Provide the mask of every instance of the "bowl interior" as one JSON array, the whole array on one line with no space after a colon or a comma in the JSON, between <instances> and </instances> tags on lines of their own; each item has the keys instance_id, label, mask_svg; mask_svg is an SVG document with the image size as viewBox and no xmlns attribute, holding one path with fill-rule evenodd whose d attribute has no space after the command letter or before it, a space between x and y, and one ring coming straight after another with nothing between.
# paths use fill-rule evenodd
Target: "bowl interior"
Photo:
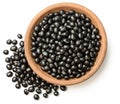
<instances>
[{"instance_id":1,"label":"bowl interior","mask_svg":"<svg viewBox=\"0 0 120 104\"><path fill-rule=\"evenodd\" d=\"M42 78L47 81L51 83L62 85L70 85L82 82L84 81L93 75L98 69L102 63L104 59L106 52L107 47L107 43L106 34L104 28L102 24L96 15L88 9L80 5L71 3L58 3L60 4L56 4L48 7L37 14L33 19L29 25L29 26L26 33L25 42L25 54L28 62L31 67L35 73L39 75ZM99 29L100 33L100 34L102 38L100 41L101 41L101 45L100 50L97 57L93 67L92 66L90 71L89 71L83 76L79 78L69 79L71 80L65 80L63 79L59 80L53 77L47 73L43 71L39 65L35 63L34 59L32 58L30 49L31 47L31 38L34 27L36 25L43 19L43 17L52 12L56 12L60 10L64 10L66 11L70 10L74 10L78 12L83 13L88 17L89 17L94 25Z\"/></svg>"}]
</instances>

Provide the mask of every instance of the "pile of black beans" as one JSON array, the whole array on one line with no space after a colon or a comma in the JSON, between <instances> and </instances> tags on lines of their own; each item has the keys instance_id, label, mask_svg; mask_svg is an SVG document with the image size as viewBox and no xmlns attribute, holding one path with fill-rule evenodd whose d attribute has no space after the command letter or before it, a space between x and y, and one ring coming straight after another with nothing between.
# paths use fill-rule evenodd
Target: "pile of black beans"
<instances>
[{"instance_id":1,"label":"pile of black beans","mask_svg":"<svg viewBox=\"0 0 120 104\"><path fill-rule=\"evenodd\" d=\"M24 49L24 41L20 40L22 39L22 35L20 34L17 35L17 36L19 39L19 41L15 39L13 40L9 39L6 41L7 45L11 45L10 48L10 52L9 49L4 50L3 52L6 56L7 55L10 53L10 55L5 58L5 62L7 63L6 67L8 70L7 75L6 73L7 77L12 77L12 82L16 83L15 86L17 89L21 89L19 88L24 87L24 94L27 95L32 92L36 92L33 97L37 100L40 99L40 94L44 94L43 95L44 98L48 98L48 96L51 92L52 93L56 96L60 95L59 94L59 89L63 90L61 91L66 91L66 86L60 86L49 83L45 81L35 74L32 70L28 64L28 63L25 56Z\"/></svg>"},{"instance_id":2,"label":"pile of black beans","mask_svg":"<svg viewBox=\"0 0 120 104\"><path fill-rule=\"evenodd\" d=\"M86 74L87 71L90 71L91 67L93 66L97 56L100 49L101 44L100 42L101 36L99 35L99 31L92 22L92 20L84 14L83 13L79 13L73 10L68 11L60 10L60 11L52 13L50 13L43 18L34 28L31 39L32 40L31 45L31 54L35 61L37 63L41 66L42 70L46 72L52 76L58 79L63 79L67 80L73 78L78 78Z\"/></svg>"}]
</instances>

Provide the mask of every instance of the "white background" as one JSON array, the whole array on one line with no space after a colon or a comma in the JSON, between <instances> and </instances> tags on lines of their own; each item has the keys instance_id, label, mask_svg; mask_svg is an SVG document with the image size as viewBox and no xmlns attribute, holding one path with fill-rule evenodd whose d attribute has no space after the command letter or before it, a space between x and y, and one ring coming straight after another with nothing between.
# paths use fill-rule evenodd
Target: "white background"
<instances>
[{"instance_id":1,"label":"white background","mask_svg":"<svg viewBox=\"0 0 120 104\"><path fill-rule=\"evenodd\" d=\"M120 56L120 11L120 5L119 0L0 0L0 104L23 104L27 103L28 104L64 104L68 103L71 104L75 103L82 104L120 104L120 60L119 62ZM107 34L108 42L108 49L106 57L104 62L101 67L95 75L88 80L80 84L75 85L68 87L68 91L64 92L60 92L60 96L56 97L52 95L50 95L48 99L44 99L41 95L41 97L39 101L35 101L33 98L33 93L28 96L24 95L23 90L23 89L18 90L14 88L14 83L12 83L10 79L6 77L6 73L7 71L5 67L4 56L1 52L5 49L8 48L5 43L6 39L11 38L13 39L16 38L16 34L19 33L25 34L28 25L32 19L39 11L52 4L60 2L64 2L62 1L78 3L84 6L85 6L91 10L99 17L103 24L105 28Z\"/></svg>"}]
</instances>

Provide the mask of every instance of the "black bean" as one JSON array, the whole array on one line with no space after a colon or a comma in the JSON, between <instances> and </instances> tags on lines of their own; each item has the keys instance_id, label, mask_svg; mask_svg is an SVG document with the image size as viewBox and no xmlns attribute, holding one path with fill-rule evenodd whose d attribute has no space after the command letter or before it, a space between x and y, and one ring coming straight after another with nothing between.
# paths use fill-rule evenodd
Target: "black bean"
<instances>
[{"instance_id":1,"label":"black bean","mask_svg":"<svg viewBox=\"0 0 120 104\"><path fill-rule=\"evenodd\" d=\"M22 47L24 47L24 41L22 41L18 44Z\"/></svg>"},{"instance_id":2,"label":"black bean","mask_svg":"<svg viewBox=\"0 0 120 104\"><path fill-rule=\"evenodd\" d=\"M27 87L28 86L26 82L24 81L23 80L22 85L23 87Z\"/></svg>"},{"instance_id":3,"label":"black bean","mask_svg":"<svg viewBox=\"0 0 120 104\"><path fill-rule=\"evenodd\" d=\"M13 77L12 80L12 82L16 82L17 81L17 77Z\"/></svg>"},{"instance_id":4,"label":"black bean","mask_svg":"<svg viewBox=\"0 0 120 104\"><path fill-rule=\"evenodd\" d=\"M60 26L59 22L56 22L54 23L56 27L59 27Z\"/></svg>"},{"instance_id":5,"label":"black bean","mask_svg":"<svg viewBox=\"0 0 120 104\"><path fill-rule=\"evenodd\" d=\"M21 72L23 71L19 68L17 68L16 72L19 74L23 73Z\"/></svg>"},{"instance_id":6,"label":"black bean","mask_svg":"<svg viewBox=\"0 0 120 104\"><path fill-rule=\"evenodd\" d=\"M101 45L100 41L99 43L98 41L96 44L97 47L100 47Z\"/></svg>"},{"instance_id":7,"label":"black bean","mask_svg":"<svg viewBox=\"0 0 120 104\"><path fill-rule=\"evenodd\" d=\"M69 78L68 74L67 76L66 74L64 77L65 80L68 80Z\"/></svg>"},{"instance_id":8,"label":"black bean","mask_svg":"<svg viewBox=\"0 0 120 104\"><path fill-rule=\"evenodd\" d=\"M12 42L11 38L10 40L9 38L6 42L7 44L11 44Z\"/></svg>"},{"instance_id":9,"label":"black bean","mask_svg":"<svg viewBox=\"0 0 120 104\"><path fill-rule=\"evenodd\" d=\"M60 10L59 12L60 14L64 14L66 12L64 10Z\"/></svg>"},{"instance_id":10,"label":"black bean","mask_svg":"<svg viewBox=\"0 0 120 104\"><path fill-rule=\"evenodd\" d=\"M46 88L46 93L49 94L52 92L51 88L47 89Z\"/></svg>"},{"instance_id":11,"label":"black bean","mask_svg":"<svg viewBox=\"0 0 120 104\"><path fill-rule=\"evenodd\" d=\"M99 41L101 38L101 36L97 34L96 37Z\"/></svg>"},{"instance_id":12,"label":"black bean","mask_svg":"<svg viewBox=\"0 0 120 104\"><path fill-rule=\"evenodd\" d=\"M54 33L58 33L58 28L54 28Z\"/></svg>"},{"instance_id":13,"label":"black bean","mask_svg":"<svg viewBox=\"0 0 120 104\"><path fill-rule=\"evenodd\" d=\"M40 63L40 59L39 58L35 58L35 62L39 64Z\"/></svg>"},{"instance_id":14,"label":"black bean","mask_svg":"<svg viewBox=\"0 0 120 104\"><path fill-rule=\"evenodd\" d=\"M57 90L58 90L59 87L57 85L52 88L56 91Z\"/></svg>"},{"instance_id":15,"label":"black bean","mask_svg":"<svg viewBox=\"0 0 120 104\"><path fill-rule=\"evenodd\" d=\"M6 67L8 70L12 70L13 72L9 71L6 75L9 77L13 77L12 76L14 77L12 78L12 82L16 82L18 83L14 86L18 89L20 89L22 85L22 87L28 87L28 89L24 89L24 94L27 95L28 95L29 92L33 92L36 88L36 91L39 95L42 91L42 89L47 91L46 92L46 93L42 95L46 98L48 97L48 94L52 92L53 86L52 88L49 86L53 84L48 83L37 76L32 70L28 64L25 57L23 43L22 44L23 40L20 44L19 42L20 46L19 47L15 46L17 48L16 50L12 49L11 51L14 51L12 56L11 54L11 56L6 58L5 61L10 64L7 64ZM45 70L49 70L48 64L45 64L46 60L42 61L42 65L46 65L44 66ZM39 56L38 53L33 53L33 54L36 58L38 61L40 57L42 59L44 58L43 56ZM49 65L52 67L55 65L57 68L57 64L55 61L55 64ZM54 90L55 88L57 91L58 86L54 86ZM37 95L34 95L34 97L36 100L40 98L36 97L35 96ZM53 59L55 59L55 55L51 55ZM46 46L43 45L43 48L46 49L47 49ZM49 55L43 54L47 57L50 55L47 53ZM51 59L48 58L48 61L51 62ZM34 52L35 52L36 49L31 50ZM35 41L35 48L37 43ZM14 45L17 45L15 44L17 43L13 42ZM46 40L47 43L50 40ZM44 52L48 52L50 51L45 51L44 49ZM13 74L14 72L15 74L15 76L13 76ZM35 34L35 36L39 36L37 35ZM55 69L54 70L55 72Z\"/></svg>"},{"instance_id":16,"label":"black bean","mask_svg":"<svg viewBox=\"0 0 120 104\"><path fill-rule=\"evenodd\" d=\"M15 38L12 42L12 44L16 45L18 42Z\"/></svg>"},{"instance_id":17,"label":"black bean","mask_svg":"<svg viewBox=\"0 0 120 104\"><path fill-rule=\"evenodd\" d=\"M20 75L18 73L17 81L18 83L22 83L22 79L18 76Z\"/></svg>"},{"instance_id":18,"label":"black bean","mask_svg":"<svg viewBox=\"0 0 120 104\"><path fill-rule=\"evenodd\" d=\"M29 80L26 82L30 85L32 85L34 83L30 80ZM28 75L30 74L26 74ZM29 77L31 76L27 76Z\"/></svg>"},{"instance_id":19,"label":"black bean","mask_svg":"<svg viewBox=\"0 0 120 104\"><path fill-rule=\"evenodd\" d=\"M18 83L14 86L18 89L22 88L21 87L19 83Z\"/></svg>"},{"instance_id":20,"label":"black bean","mask_svg":"<svg viewBox=\"0 0 120 104\"><path fill-rule=\"evenodd\" d=\"M63 46L64 50L65 50L69 49L69 45L65 45Z\"/></svg>"},{"instance_id":21,"label":"black bean","mask_svg":"<svg viewBox=\"0 0 120 104\"><path fill-rule=\"evenodd\" d=\"M38 55L36 52L32 52L32 56L36 58Z\"/></svg>"},{"instance_id":22,"label":"black bean","mask_svg":"<svg viewBox=\"0 0 120 104\"><path fill-rule=\"evenodd\" d=\"M84 15L86 14L80 14L80 18L84 20L86 16Z\"/></svg>"},{"instance_id":23,"label":"black bean","mask_svg":"<svg viewBox=\"0 0 120 104\"><path fill-rule=\"evenodd\" d=\"M60 21L61 20L60 16L55 16L54 19L54 21Z\"/></svg>"},{"instance_id":24,"label":"black bean","mask_svg":"<svg viewBox=\"0 0 120 104\"><path fill-rule=\"evenodd\" d=\"M8 50L4 50L3 52L6 56L7 54L8 56L9 52Z\"/></svg>"},{"instance_id":25,"label":"black bean","mask_svg":"<svg viewBox=\"0 0 120 104\"><path fill-rule=\"evenodd\" d=\"M48 56L48 52L44 51L43 53L42 51L43 56L47 56L46 57Z\"/></svg>"},{"instance_id":26,"label":"black bean","mask_svg":"<svg viewBox=\"0 0 120 104\"><path fill-rule=\"evenodd\" d=\"M23 35L19 34L16 36L20 39L22 39L22 36Z\"/></svg>"},{"instance_id":27,"label":"black bean","mask_svg":"<svg viewBox=\"0 0 120 104\"><path fill-rule=\"evenodd\" d=\"M48 98L48 94L46 93L44 93L43 96L44 98Z\"/></svg>"},{"instance_id":28,"label":"black bean","mask_svg":"<svg viewBox=\"0 0 120 104\"><path fill-rule=\"evenodd\" d=\"M24 94L26 95L30 94L29 93L27 89L24 89Z\"/></svg>"},{"instance_id":29,"label":"black bean","mask_svg":"<svg viewBox=\"0 0 120 104\"><path fill-rule=\"evenodd\" d=\"M84 75L85 75L86 72L81 72L82 77Z\"/></svg>"},{"instance_id":30,"label":"black bean","mask_svg":"<svg viewBox=\"0 0 120 104\"><path fill-rule=\"evenodd\" d=\"M54 93L55 96L58 96L59 94L58 90L57 92L56 90Z\"/></svg>"},{"instance_id":31,"label":"black bean","mask_svg":"<svg viewBox=\"0 0 120 104\"><path fill-rule=\"evenodd\" d=\"M75 40L75 35L73 34L71 34L71 38L69 39Z\"/></svg>"},{"instance_id":32,"label":"black bean","mask_svg":"<svg viewBox=\"0 0 120 104\"><path fill-rule=\"evenodd\" d=\"M79 33L78 36L81 40L83 38L83 34Z\"/></svg>"},{"instance_id":33,"label":"black bean","mask_svg":"<svg viewBox=\"0 0 120 104\"><path fill-rule=\"evenodd\" d=\"M76 42L77 43L75 44L79 46L81 42L79 41L81 40L77 40Z\"/></svg>"},{"instance_id":34,"label":"black bean","mask_svg":"<svg viewBox=\"0 0 120 104\"><path fill-rule=\"evenodd\" d=\"M81 76L81 74L79 72L76 76L76 78L80 78Z\"/></svg>"},{"instance_id":35,"label":"black bean","mask_svg":"<svg viewBox=\"0 0 120 104\"><path fill-rule=\"evenodd\" d=\"M9 49L12 51L16 51L17 49L17 47L15 46L13 46Z\"/></svg>"},{"instance_id":36,"label":"black bean","mask_svg":"<svg viewBox=\"0 0 120 104\"><path fill-rule=\"evenodd\" d=\"M35 31L38 32L40 31L40 26L38 25L37 24L34 28Z\"/></svg>"},{"instance_id":37,"label":"black bean","mask_svg":"<svg viewBox=\"0 0 120 104\"><path fill-rule=\"evenodd\" d=\"M17 62L20 58L20 56L16 55L14 57L15 62L16 60Z\"/></svg>"},{"instance_id":38,"label":"black bean","mask_svg":"<svg viewBox=\"0 0 120 104\"><path fill-rule=\"evenodd\" d=\"M62 91L66 91L67 90L66 86L60 86L60 88Z\"/></svg>"},{"instance_id":39,"label":"black bean","mask_svg":"<svg viewBox=\"0 0 120 104\"><path fill-rule=\"evenodd\" d=\"M5 62L10 63L11 59L8 57L6 57L5 60Z\"/></svg>"},{"instance_id":40,"label":"black bean","mask_svg":"<svg viewBox=\"0 0 120 104\"><path fill-rule=\"evenodd\" d=\"M90 66L93 66L94 64L94 62L90 62Z\"/></svg>"},{"instance_id":41,"label":"black bean","mask_svg":"<svg viewBox=\"0 0 120 104\"><path fill-rule=\"evenodd\" d=\"M35 100L39 100L39 95L38 94L34 94L34 98Z\"/></svg>"},{"instance_id":42,"label":"black bean","mask_svg":"<svg viewBox=\"0 0 120 104\"><path fill-rule=\"evenodd\" d=\"M70 26L73 26L71 27L75 26L75 23L74 22L70 22Z\"/></svg>"},{"instance_id":43,"label":"black bean","mask_svg":"<svg viewBox=\"0 0 120 104\"><path fill-rule=\"evenodd\" d=\"M34 87L32 86L28 88L29 93L30 92L33 92L34 91Z\"/></svg>"},{"instance_id":44,"label":"black bean","mask_svg":"<svg viewBox=\"0 0 120 104\"><path fill-rule=\"evenodd\" d=\"M68 32L64 32L60 35L64 37L68 36Z\"/></svg>"},{"instance_id":45,"label":"black bean","mask_svg":"<svg viewBox=\"0 0 120 104\"><path fill-rule=\"evenodd\" d=\"M38 94L42 93L41 89L36 89L36 91Z\"/></svg>"},{"instance_id":46,"label":"black bean","mask_svg":"<svg viewBox=\"0 0 120 104\"><path fill-rule=\"evenodd\" d=\"M74 14L76 12L73 10L68 11L69 14Z\"/></svg>"},{"instance_id":47,"label":"black bean","mask_svg":"<svg viewBox=\"0 0 120 104\"><path fill-rule=\"evenodd\" d=\"M10 71L9 72L8 71L6 75L8 76L6 77L12 77L13 75L14 74Z\"/></svg>"}]
</instances>

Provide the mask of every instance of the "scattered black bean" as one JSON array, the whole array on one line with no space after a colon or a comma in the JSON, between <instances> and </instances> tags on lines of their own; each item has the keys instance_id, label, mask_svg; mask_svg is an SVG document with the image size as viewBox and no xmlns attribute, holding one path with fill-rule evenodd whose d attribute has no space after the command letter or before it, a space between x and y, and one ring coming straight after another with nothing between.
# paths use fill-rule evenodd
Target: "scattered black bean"
<instances>
[{"instance_id":1,"label":"scattered black bean","mask_svg":"<svg viewBox=\"0 0 120 104\"><path fill-rule=\"evenodd\" d=\"M24 94L26 95L30 94L29 93L27 89L24 89Z\"/></svg>"},{"instance_id":2,"label":"scattered black bean","mask_svg":"<svg viewBox=\"0 0 120 104\"><path fill-rule=\"evenodd\" d=\"M16 82L17 81L17 77L13 77L12 80L12 82Z\"/></svg>"},{"instance_id":3,"label":"scattered black bean","mask_svg":"<svg viewBox=\"0 0 120 104\"><path fill-rule=\"evenodd\" d=\"M10 39L9 38L6 42L8 45L12 43L12 40Z\"/></svg>"},{"instance_id":4,"label":"scattered black bean","mask_svg":"<svg viewBox=\"0 0 120 104\"><path fill-rule=\"evenodd\" d=\"M52 92L51 88L47 89L46 88L46 93L49 94Z\"/></svg>"},{"instance_id":5,"label":"scattered black bean","mask_svg":"<svg viewBox=\"0 0 120 104\"><path fill-rule=\"evenodd\" d=\"M5 62L10 63L10 59L11 58L7 57L5 58Z\"/></svg>"},{"instance_id":6,"label":"scattered black bean","mask_svg":"<svg viewBox=\"0 0 120 104\"><path fill-rule=\"evenodd\" d=\"M57 85L52 88L56 91L57 90L58 90L59 87Z\"/></svg>"},{"instance_id":7,"label":"scattered black bean","mask_svg":"<svg viewBox=\"0 0 120 104\"><path fill-rule=\"evenodd\" d=\"M46 93L44 93L43 96L44 98L48 98L48 94Z\"/></svg>"},{"instance_id":8,"label":"scattered black bean","mask_svg":"<svg viewBox=\"0 0 120 104\"><path fill-rule=\"evenodd\" d=\"M42 93L41 89L36 89L36 91L38 94Z\"/></svg>"},{"instance_id":9,"label":"scattered black bean","mask_svg":"<svg viewBox=\"0 0 120 104\"><path fill-rule=\"evenodd\" d=\"M9 71L10 70L12 69L12 65L11 64L7 64L6 67Z\"/></svg>"},{"instance_id":10,"label":"scattered black bean","mask_svg":"<svg viewBox=\"0 0 120 104\"><path fill-rule=\"evenodd\" d=\"M17 49L17 47L15 46L13 46L9 49L12 51L16 51Z\"/></svg>"},{"instance_id":11,"label":"scattered black bean","mask_svg":"<svg viewBox=\"0 0 120 104\"><path fill-rule=\"evenodd\" d=\"M26 82L24 82L26 81L22 82L22 86L24 87L27 87L28 86Z\"/></svg>"},{"instance_id":12,"label":"scattered black bean","mask_svg":"<svg viewBox=\"0 0 120 104\"><path fill-rule=\"evenodd\" d=\"M55 96L58 96L59 94L58 90L57 92L56 90L54 93Z\"/></svg>"},{"instance_id":13,"label":"scattered black bean","mask_svg":"<svg viewBox=\"0 0 120 104\"><path fill-rule=\"evenodd\" d=\"M6 56L7 54L8 56L9 52L8 50L4 50L3 52Z\"/></svg>"},{"instance_id":14,"label":"scattered black bean","mask_svg":"<svg viewBox=\"0 0 120 104\"><path fill-rule=\"evenodd\" d=\"M20 87L22 86L18 83L14 86L18 89L22 88Z\"/></svg>"},{"instance_id":15,"label":"scattered black bean","mask_svg":"<svg viewBox=\"0 0 120 104\"><path fill-rule=\"evenodd\" d=\"M30 92L33 92L34 91L34 87L32 86L28 88L29 93Z\"/></svg>"},{"instance_id":16,"label":"scattered black bean","mask_svg":"<svg viewBox=\"0 0 120 104\"><path fill-rule=\"evenodd\" d=\"M67 90L66 86L60 86L60 88L62 91L66 91Z\"/></svg>"},{"instance_id":17,"label":"scattered black bean","mask_svg":"<svg viewBox=\"0 0 120 104\"><path fill-rule=\"evenodd\" d=\"M24 41L22 41L18 44L22 47L24 46Z\"/></svg>"},{"instance_id":18,"label":"scattered black bean","mask_svg":"<svg viewBox=\"0 0 120 104\"><path fill-rule=\"evenodd\" d=\"M39 100L39 95L38 94L34 94L34 98L35 100Z\"/></svg>"},{"instance_id":19,"label":"scattered black bean","mask_svg":"<svg viewBox=\"0 0 120 104\"><path fill-rule=\"evenodd\" d=\"M18 43L16 39L15 38L12 42L12 44L16 45Z\"/></svg>"},{"instance_id":20,"label":"scattered black bean","mask_svg":"<svg viewBox=\"0 0 120 104\"><path fill-rule=\"evenodd\" d=\"M19 34L16 36L20 39L22 39L22 36L23 35Z\"/></svg>"},{"instance_id":21,"label":"scattered black bean","mask_svg":"<svg viewBox=\"0 0 120 104\"><path fill-rule=\"evenodd\" d=\"M8 71L6 75L8 76L6 77L12 77L13 75L14 74L10 71L9 72Z\"/></svg>"}]
</instances>

